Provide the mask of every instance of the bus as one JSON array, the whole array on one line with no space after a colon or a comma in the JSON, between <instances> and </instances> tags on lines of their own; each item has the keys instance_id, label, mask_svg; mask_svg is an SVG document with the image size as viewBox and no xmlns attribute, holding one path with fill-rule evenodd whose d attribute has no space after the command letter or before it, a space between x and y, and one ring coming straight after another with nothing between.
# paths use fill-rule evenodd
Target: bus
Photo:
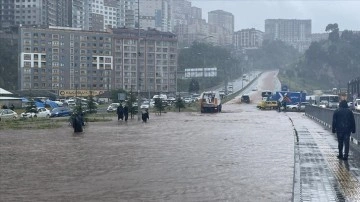
<instances>
[{"instance_id":1,"label":"bus","mask_svg":"<svg viewBox=\"0 0 360 202\"><path fill-rule=\"evenodd\" d=\"M319 105L323 105L327 108L338 108L339 104L339 96L337 95L322 95L320 96L319 97Z\"/></svg>"},{"instance_id":2,"label":"bus","mask_svg":"<svg viewBox=\"0 0 360 202\"><path fill-rule=\"evenodd\" d=\"M261 92L262 100L266 101L267 100L272 96L272 92L269 90L265 90Z\"/></svg>"}]
</instances>

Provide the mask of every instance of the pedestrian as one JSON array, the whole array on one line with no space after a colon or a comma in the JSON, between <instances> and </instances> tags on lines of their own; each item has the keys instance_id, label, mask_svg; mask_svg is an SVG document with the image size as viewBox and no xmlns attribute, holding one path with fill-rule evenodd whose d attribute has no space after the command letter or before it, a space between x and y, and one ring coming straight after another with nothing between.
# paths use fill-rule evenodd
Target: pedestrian
<instances>
[{"instance_id":1,"label":"pedestrian","mask_svg":"<svg viewBox=\"0 0 360 202\"><path fill-rule=\"evenodd\" d=\"M339 151L337 158L345 160L349 159L348 158L349 151L350 137L351 133L355 133L356 131L355 121L353 112L349 109L348 105L346 100L342 100L339 104L339 108L335 110L333 114L332 127L332 132L337 134L338 144L338 153ZM343 148L345 145L344 151L343 153Z\"/></svg>"},{"instance_id":2,"label":"pedestrian","mask_svg":"<svg viewBox=\"0 0 360 202\"><path fill-rule=\"evenodd\" d=\"M148 118L149 120L149 116L148 109L143 109L142 112L142 119L145 124L147 121Z\"/></svg>"},{"instance_id":3,"label":"pedestrian","mask_svg":"<svg viewBox=\"0 0 360 202\"><path fill-rule=\"evenodd\" d=\"M279 99L277 102L278 112L281 112L281 103Z\"/></svg>"},{"instance_id":4,"label":"pedestrian","mask_svg":"<svg viewBox=\"0 0 360 202\"><path fill-rule=\"evenodd\" d=\"M3 104L2 109L8 109L8 108L5 104L4 106Z\"/></svg>"},{"instance_id":5,"label":"pedestrian","mask_svg":"<svg viewBox=\"0 0 360 202\"><path fill-rule=\"evenodd\" d=\"M123 120L123 112L124 114L123 110L123 106L120 104L117 108L118 122L120 119Z\"/></svg>"},{"instance_id":6,"label":"pedestrian","mask_svg":"<svg viewBox=\"0 0 360 202\"><path fill-rule=\"evenodd\" d=\"M125 121L129 120L128 119L128 114L129 112L128 107L126 104L123 109L124 117Z\"/></svg>"},{"instance_id":7,"label":"pedestrian","mask_svg":"<svg viewBox=\"0 0 360 202\"><path fill-rule=\"evenodd\" d=\"M15 106L12 104L11 103L10 109L13 110L15 109Z\"/></svg>"},{"instance_id":8,"label":"pedestrian","mask_svg":"<svg viewBox=\"0 0 360 202\"><path fill-rule=\"evenodd\" d=\"M75 133L79 132L83 132L83 121L81 115L82 114L75 113L72 118L73 119L72 121L72 125Z\"/></svg>"}]
</instances>

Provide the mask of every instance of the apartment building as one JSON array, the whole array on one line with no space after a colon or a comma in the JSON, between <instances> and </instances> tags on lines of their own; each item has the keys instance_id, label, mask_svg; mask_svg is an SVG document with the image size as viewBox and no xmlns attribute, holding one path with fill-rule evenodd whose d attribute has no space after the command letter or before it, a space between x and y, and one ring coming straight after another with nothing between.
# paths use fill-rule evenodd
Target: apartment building
<instances>
[{"instance_id":1,"label":"apartment building","mask_svg":"<svg viewBox=\"0 0 360 202\"><path fill-rule=\"evenodd\" d=\"M264 33L262 31L252 28L250 29L243 29L238 31L234 33L234 43L236 48L239 49L257 49L261 47L262 46L263 38Z\"/></svg>"},{"instance_id":2,"label":"apartment building","mask_svg":"<svg viewBox=\"0 0 360 202\"><path fill-rule=\"evenodd\" d=\"M216 10L208 12L208 23L210 26L209 34L216 37L217 39L218 45L225 46L231 45L233 44L234 24L234 16L232 13L221 10Z\"/></svg>"},{"instance_id":3,"label":"apartment building","mask_svg":"<svg viewBox=\"0 0 360 202\"><path fill-rule=\"evenodd\" d=\"M273 40L280 40L292 46L301 52L303 52L310 46L311 40L311 20L284 19L266 19L265 22L265 32L264 39Z\"/></svg>"},{"instance_id":4,"label":"apartment building","mask_svg":"<svg viewBox=\"0 0 360 202\"><path fill-rule=\"evenodd\" d=\"M159 31L170 32L172 31L172 12L173 14L171 0L147 0L145 1L140 1L140 28L146 29L149 28L153 28L159 30Z\"/></svg>"},{"instance_id":5,"label":"apartment building","mask_svg":"<svg viewBox=\"0 0 360 202\"><path fill-rule=\"evenodd\" d=\"M71 6L71 0L45 0L47 1L39 0L0 0L0 29L4 30L8 29L13 26L24 25L42 25L65 26L70 26L69 17L69 10Z\"/></svg>"},{"instance_id":6,"label":"apartment building","mask_svg":"<svg viewBox=\"0 0 360 202\"><path fill-rule=\"evenodd\" d=\"M141 30L141 36L140 49L137 48L138 37L137 30L133 29L120 28L112 29L108 32L90 31L86 31L79 28L53 27L25 27L20 27L19 55L20 59L19 64L19 90L50 90L54 92L61 90L81 89L88 90L101 90L105 91L114 89L137 90L138 82L140 87L140 92L176 92L176 86L175 75L177 67L177 39L174 34L152 30Z\"/></svg>"}]
</instances>

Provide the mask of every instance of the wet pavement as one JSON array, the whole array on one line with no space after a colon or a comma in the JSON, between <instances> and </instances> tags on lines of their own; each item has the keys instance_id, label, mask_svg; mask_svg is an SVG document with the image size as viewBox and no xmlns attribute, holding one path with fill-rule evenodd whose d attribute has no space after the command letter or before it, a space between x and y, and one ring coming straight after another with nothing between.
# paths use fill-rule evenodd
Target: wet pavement
<instances>
[{"instance_id":1,"label":"wet pavement","mask_svg":"<svg viewBox=\"0 0 360 202\"><path fill-rule=\"evenodd\" d=\"M64 127L50 130L14 130L0 131L0 201L359 201L359 164L351 152L348 163L336 159L336 140L330 131L300 113L265 111L257 110L256 103L261 89L273 89L278 87L278 82L273 80L274 73L262 74L258 84L259 92L251 92L252 104L238 104L238 98L223 106L223 113L215 114L203 114L195 112L167 113L158 116L151 113L149 123L139 123L136 118L125 123L114 119L109 122L90 123L80 135L73 133L71 128L64 123Z\"/></svg>"}]
</instances>

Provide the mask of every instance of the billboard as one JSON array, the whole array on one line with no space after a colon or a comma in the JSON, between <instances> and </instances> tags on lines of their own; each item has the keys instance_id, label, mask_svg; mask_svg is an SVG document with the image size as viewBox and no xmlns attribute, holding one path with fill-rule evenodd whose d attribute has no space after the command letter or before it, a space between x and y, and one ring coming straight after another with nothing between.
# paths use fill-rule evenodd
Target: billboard
<instances>
[{"instance_id":1,"label":"billboard","mask_svg":"<svg viewBox=\"0 0 360 202\"><path fill-rule=\"evenodd\" d=\"M217 75L217 68L188 68L190 69L185 69L185 78L203 77L216 77Z\"/></svg>"},{"instance_id":2,"label":"billboard","mask_svg":"<svg viewBox=\"0 0 360 202\"><path fill-rule=\"evenodd\" d=\"M92 96L96 96L104 93L106 91L94 90L59 90L59 96L64 97L73 97L77 96L78 97L86 97L90 96L90 91L92 95Z\"/></svg>"}]
</instances>

